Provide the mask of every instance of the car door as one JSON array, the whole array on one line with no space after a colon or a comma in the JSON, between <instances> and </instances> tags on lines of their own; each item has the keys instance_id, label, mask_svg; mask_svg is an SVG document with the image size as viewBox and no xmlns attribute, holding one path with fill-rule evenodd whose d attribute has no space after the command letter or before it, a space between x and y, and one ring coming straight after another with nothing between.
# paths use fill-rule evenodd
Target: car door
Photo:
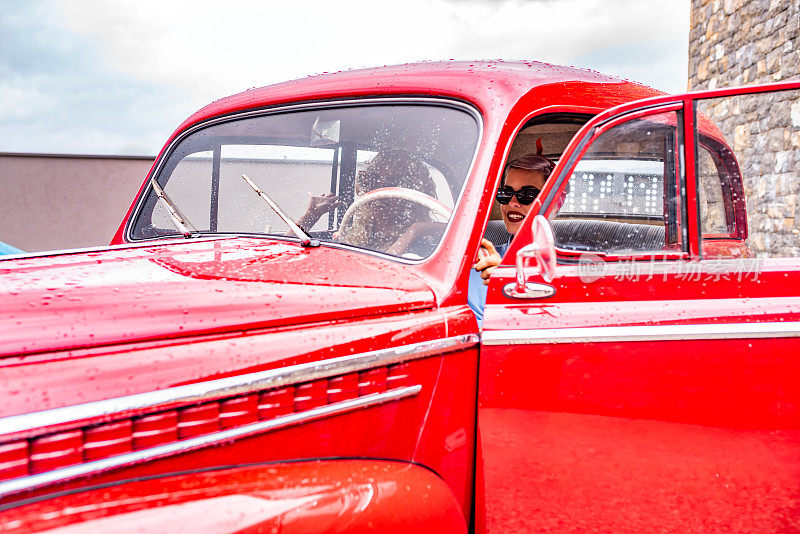
<instances>
[{"instance_id":1,"label":"car door","mask_svg":"<svg viewBox=\"0 0 800 534\"><path fill-rule=\"evenodd\" d=\"M479 469L483 470L482 495L487 532L552 530L616 532L669 531L754 531L800 528L800 244L795 214L800 214L800 83L651 99L614 108L587 123L571 142L489 285L482 338L479 387ZM542 243L542 228L533 224L535 212L548 218L558 259L551 282L538 269L516 270L517 251L535 240Z\"/></svg>"}]
</instances>

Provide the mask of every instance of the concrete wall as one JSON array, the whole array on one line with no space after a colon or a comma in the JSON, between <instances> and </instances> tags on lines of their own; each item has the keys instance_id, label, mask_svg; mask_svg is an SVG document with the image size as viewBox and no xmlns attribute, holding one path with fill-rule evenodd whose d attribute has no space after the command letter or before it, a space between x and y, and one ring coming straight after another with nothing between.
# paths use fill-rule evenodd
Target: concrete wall
<instances>
[{"instance_id":1,"label":"concrete wall","mask_svg":"<svg viewBox=\"0 0 800 534\"><path fill-rule=\"evenodd\" d=\"M142 157L87 156L26 154L0 154L0 240L29 252L100 245L109 243L153 162L153 158Z\"/></svg>"}]
</instances>

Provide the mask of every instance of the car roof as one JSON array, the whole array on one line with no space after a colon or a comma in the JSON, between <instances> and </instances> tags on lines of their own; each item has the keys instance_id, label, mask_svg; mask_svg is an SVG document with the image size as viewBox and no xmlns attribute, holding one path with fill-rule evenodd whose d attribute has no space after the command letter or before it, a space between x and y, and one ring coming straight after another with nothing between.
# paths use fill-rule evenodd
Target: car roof
<instances>
[{"instance_id":1,"label":"car roof","mask_svg":"<svg viewBox=\"0 0 800 534\"><path fill-rule=\"evenodd\" d=\"M600 109L635 99L665 94L647 86L587 69L555 65L534 61L483 60L479 61L459 61L425 62L325 73L259 88L254 88L216 101L202 108L186 120L177 131L216 116L281 104L350 98L411 95L423 95L452 98L469 102L483 112L500 102L506 104L518 101L523 95L538 88L546 88L552 93L573 94L573 100L584 92L587 101Z\"/></svg>"}]
</instances>

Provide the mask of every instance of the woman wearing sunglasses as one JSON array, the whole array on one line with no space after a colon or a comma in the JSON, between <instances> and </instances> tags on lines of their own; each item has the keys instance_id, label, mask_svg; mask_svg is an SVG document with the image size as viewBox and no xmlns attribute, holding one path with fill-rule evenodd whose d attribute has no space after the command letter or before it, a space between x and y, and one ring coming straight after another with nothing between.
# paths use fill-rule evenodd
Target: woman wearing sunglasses
<instances>
[{"instance_id":1,"label":"woman wearing sunglasses","mask_svg":"<svg viewBox=\"0 0 800 534\"><path fill-rule=\"evenodd\" d=\"M506 230L513 237L519 229L533 202L539 194L556 163L542 155L541 140L537 140L537 154L529 153L508 163L505 170L501 185L496 194L495 199L499 204ZM500 263L503 255L506 251L508 244L501 245L496 249L490 241L484 238L469 279L468 304L475 314L481 326L486 297L487 287L492 272Z\"/></svg>"}]
</instances>

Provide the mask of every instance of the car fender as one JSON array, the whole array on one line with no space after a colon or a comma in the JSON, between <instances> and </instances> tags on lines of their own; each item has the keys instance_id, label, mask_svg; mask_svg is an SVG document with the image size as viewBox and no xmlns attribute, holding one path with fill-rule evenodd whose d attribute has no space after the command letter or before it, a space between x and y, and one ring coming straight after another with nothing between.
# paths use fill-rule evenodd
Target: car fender
<instances>
[{"instance_id":1,"label":"car fender","mask_svg":"<svg viewBox=\"0 0 800 534\"><path fill-rule=\"evenodd\" d=\"M464 516L451 490L438 475L419 465L395 461L350 459L306 461L275 464L261 464L130 480L37 498L8 508L0 514L0 532L55 532L64 533L113 532L117 534L128 532L255 532L324 533L380 531L384 534L395 532L466 532Z\"/></svg>"}]
</instances>

